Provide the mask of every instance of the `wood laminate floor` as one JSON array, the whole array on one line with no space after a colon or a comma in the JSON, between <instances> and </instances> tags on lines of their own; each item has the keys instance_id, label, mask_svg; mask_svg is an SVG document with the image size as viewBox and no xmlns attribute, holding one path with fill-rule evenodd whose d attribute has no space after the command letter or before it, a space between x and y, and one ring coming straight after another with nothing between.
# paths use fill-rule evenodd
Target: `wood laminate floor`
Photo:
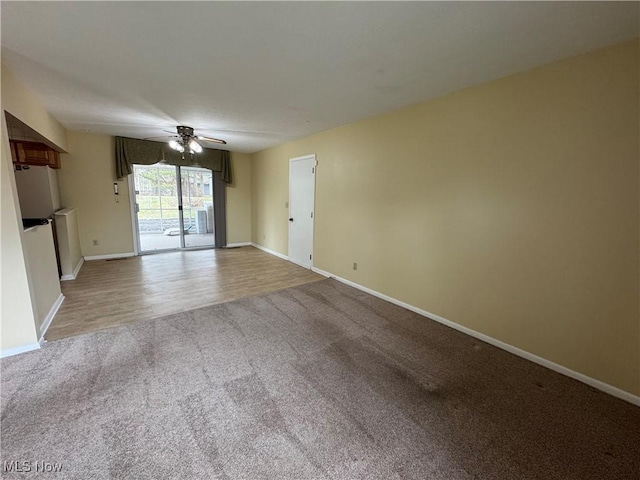
<instances>
[{"instance_id":1,"label":"wood laminate floor","mask_svg":"<svg viewBox=\"0 0 640 480\"><path fill-rule=\"evenodd\" d=\"M159 317L204 306L264 293L320 280L325 277L252 247L178 252L111 260L85 261L76 280L60 282L65 299L45 337L49 341Z\"/></svg>"}]
</instances>

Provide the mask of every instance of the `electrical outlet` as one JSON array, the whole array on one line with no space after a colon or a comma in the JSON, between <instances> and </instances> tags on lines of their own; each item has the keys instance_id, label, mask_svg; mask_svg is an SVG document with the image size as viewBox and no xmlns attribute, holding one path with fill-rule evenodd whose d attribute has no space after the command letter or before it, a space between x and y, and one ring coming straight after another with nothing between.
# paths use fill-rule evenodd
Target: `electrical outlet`
<instances>
[{"instance_id":1,"label":"electrical outlet","mask_svg":"<svg viewBox=\"0 0 640 480\"><path fill-rule=\"evenodd\" d=\"M287 208L288 210L289 206L289 202L287 202L289 201L285 202L285 208Z\"/></svg>"},{"instance_id":2,"label":"electrical outlet","mask_svg":"<svg viewBox=\"0 0 640 480\"><path fill-rule=\"evenodd\" d=\"M97 239L93 239L92 242L93 246L98 246L98 241Z\"/></svg>"},{"instance_id":3,"label":"electrical outlet","mask_svg":"<svg viewBox=\"0 0 640 480\"><path fill-rule=\"evenodd\" d=\"M353 270L357 270L358 265L355 261L353 264Z\"/></svg>"}]
</instances>

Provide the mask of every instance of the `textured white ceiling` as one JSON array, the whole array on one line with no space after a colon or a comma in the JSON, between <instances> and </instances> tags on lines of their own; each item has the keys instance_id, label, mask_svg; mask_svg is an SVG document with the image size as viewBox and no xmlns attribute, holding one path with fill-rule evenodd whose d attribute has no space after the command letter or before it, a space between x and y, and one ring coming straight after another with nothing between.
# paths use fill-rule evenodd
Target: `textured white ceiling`
<instances>
[{"instance_id":1,"label":"textured white ceiling","mask_svg":"<svg viewBox=\"0 0 640 480\"><path fill-rule=\"evenodd\" d=\"M70 129L142 138L160 135L180 124L193 126L197 133L227 139L229 150L251 152L483 82L638 36L640 4L603 2L255 2L1 2L2 61L24 83L38 94L50 112Z\"/></svg>"}]
</instances>

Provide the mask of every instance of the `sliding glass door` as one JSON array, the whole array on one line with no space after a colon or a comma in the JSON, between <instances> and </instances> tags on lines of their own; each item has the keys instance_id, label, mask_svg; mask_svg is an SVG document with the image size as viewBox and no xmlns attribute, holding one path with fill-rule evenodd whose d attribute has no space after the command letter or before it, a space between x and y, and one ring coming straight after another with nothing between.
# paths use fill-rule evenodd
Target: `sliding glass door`
<instances>
[{"instance_id":1,"label":"sliding glass door","mask_svg":"<svg viewBox=\"0 0 640 480\"><path fill-rule=\"evenodd\" d=\"M181 167L159 164L149 166L134 165L134 187L135 191L134 206L138 240L138 250L143 253L191 248L214 247L213 198L213 179L211 170L194 167Z\"/></svg>"},{"instance_id":2,"label":"sliding glass door","mask_svg":"<svg viewBox=\"0 0 640 480\"><path fill-rule=\"evenodd\" d=\"M212 170L193 167L180 167L182 206L182 210L185 228L188 233L184 237L184 247L214 246L213 180Z\"/></svg>"}]
</instances>

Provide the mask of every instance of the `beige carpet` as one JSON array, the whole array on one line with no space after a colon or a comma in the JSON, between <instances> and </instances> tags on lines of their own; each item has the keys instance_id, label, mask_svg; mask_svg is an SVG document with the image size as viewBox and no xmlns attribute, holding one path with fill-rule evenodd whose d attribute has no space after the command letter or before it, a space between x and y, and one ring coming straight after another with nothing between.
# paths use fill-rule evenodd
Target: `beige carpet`
<instances>
[{"instance_id":1,"label":"beige carpet","mask_svg":"<svg viewBox=\"0 0 640 480\"><path fill-rule=\"evenodd\" d=\"M403 479L640 479L640 409L431 321L332 280L324 281L118 328L49 343L41 350L1 360L1 455L3 471L14 462L61 464L63 472L42 474L46 478L105 479ZM32 478L33 474L2 473L4 478Z\"/></svg>"}]
</instances>

